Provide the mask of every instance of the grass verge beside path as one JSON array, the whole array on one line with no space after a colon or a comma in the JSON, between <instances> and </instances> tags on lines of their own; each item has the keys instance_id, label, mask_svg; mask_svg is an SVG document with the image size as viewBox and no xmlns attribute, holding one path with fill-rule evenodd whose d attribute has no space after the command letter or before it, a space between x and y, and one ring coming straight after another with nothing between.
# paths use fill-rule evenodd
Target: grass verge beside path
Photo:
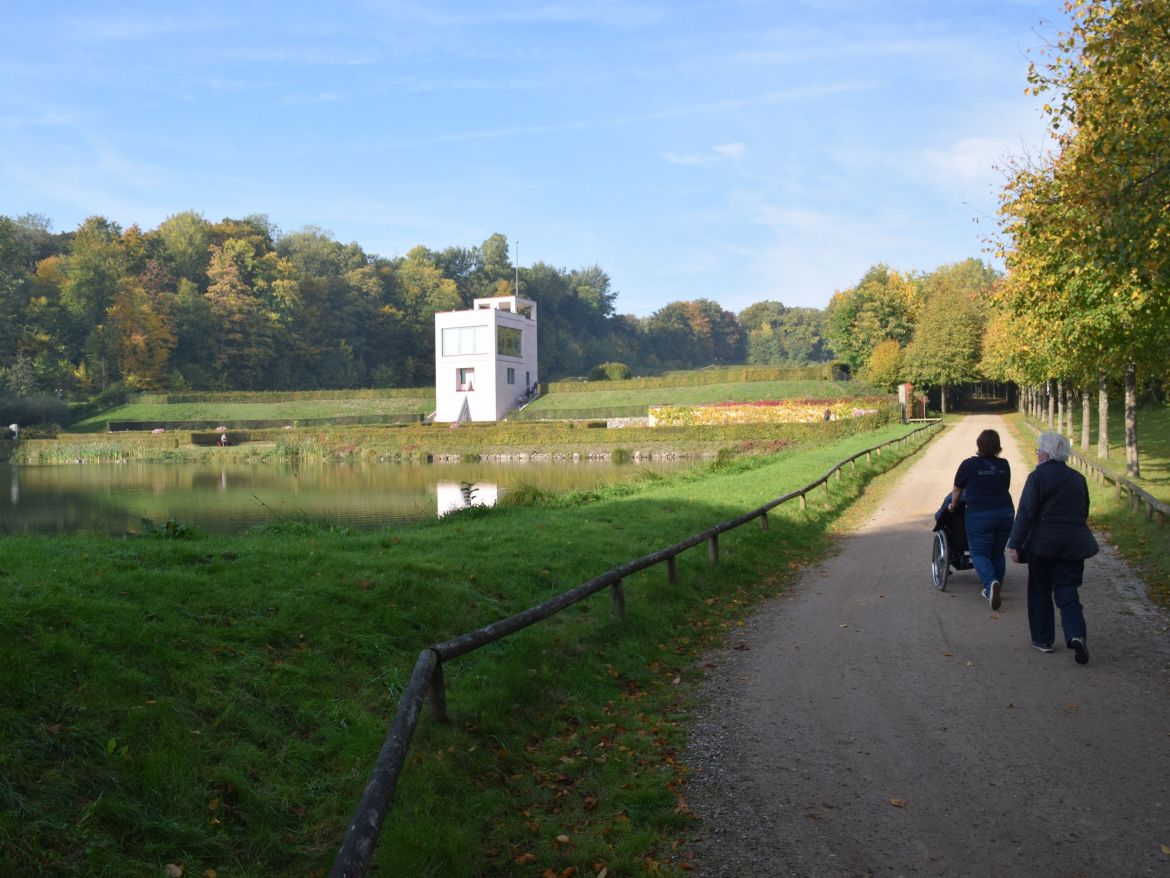
<instances>
[{"instance_id":1,"label":"grass verge beside path","mask_svg":"<svg viewBox=\"0 0 1170 878\"><path fill-rule=\"evenodd\" d=\"M399 695L420 649L526 608L630 559L655 551L817 478L843 457L909 429L895 425L869 434L593 494L551 498L533 508L470 510L433 523L371 534L322 530L292 525L234 538L124 539L10 537L0 542L0 636L5 644L0 707L0 873L66 876L159 875L171 863L188 875L299 876L326 873L365 783ZM446 667L450 725L423 718L380 843L378 862L390 875L577 875L682 874L686 860L680 839L691 818L679 790L686 710L702 672L699 657L734 631L757 601L783 589L794 571L819 557L830 544L829 525L907 450L880 455L811 495L807 511L794 501L772 511L767 531L752 523L720 538L720 564L711 567L702 546L679 557L676 585L660 566L625 581L627 618L617 623L604 594Z\"/></svg>"},{"instance_id":2,"label":"grass verge beside path","mask_svg":"<svg viewBox=\"0 0 1170 878\"><path fill-rule=\"evenodd\" d=\"M1106 533L1109 540L1146 585L1152 599L1163 607L1170 608L1170 524L1161 524L1131 510L1128 497L1119 500L1113 487L1090 481L1091 524ZM1142 411L1141 434L1150 438L1139 443L1143 478L1132 481L1156 497L1170 503L1170 408ZM1017 413L1010 418L1017 437L1027 448L1035 448L1037 430L1047 429L1046 425L1035 423L1030 428L1024 416ZM1103 464L1106 469L1122 477L1125 472L1124 445L1115 448L1111 443L1110 456ZM1086 455L1091 462L1096 462L1094 433L1094 445ZM1079 433L1072 446L1079 451ZM1111 430L1111 435L1124 435Z\"/></svg>"}]
</instances>

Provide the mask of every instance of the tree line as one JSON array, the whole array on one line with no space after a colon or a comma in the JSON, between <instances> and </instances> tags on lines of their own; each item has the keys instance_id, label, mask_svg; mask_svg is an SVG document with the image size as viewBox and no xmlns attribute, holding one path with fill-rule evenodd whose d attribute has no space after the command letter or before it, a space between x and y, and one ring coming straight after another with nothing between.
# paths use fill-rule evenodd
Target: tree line
<instances>
[{"instance_id":1,"label":"tree line","mask_svg":"<svg viewBox=\"0 0 1170 878\"><path fill-rule=\"evenodd\" d=\"M710 299L670 302L646 319L617 314L611 279L598 265L568 271L542 263L519 268L511 263L507 238L496 233L477 247L413 248L404 257L382 258L313 226L283 235L263 214L212 222L191 211L173 215L149 232L95 215L70 232L56 233L42 216L0 217L0 380L10 393L59 392L74 399L117 385L129 389L299 389L426 385L433 382L433 314L468 308L476 297L518 293L539 303L541 373L550 379L585 374L600 362L619 361L644 374L721 363L760 362L802 364L828 359L817 309L788 309L776 302L748 326ZM801 343L774 335L761 347L751 340L751 330L765 324L798 328Z\"/></svg>"},{"instance_id":2,"label":"tree line","mask_svg":"<svg viewBox=\"0 0 1170 878\"><path fill-rule=\"evenodd\" d=\"M1044 155L1013 161L1001 199L1001 251L1009 273L995 295L995 317L989 329L984 371L1023 386L1032 405L1052 417L1072 410L1068 397L1080 398L1086 426L1093 394L1097 396L1099 415L1098 455L1104 455L1108 443L1104 432L1111 386L1123 387L1127 471L1140 477L1137 419L1140 388L1158 387L1170 372L1170 100L1166 72L1170 67L1170 3L1165 0L1072 0L1065 5L1069 26L1029 67L1029 91L1041 100L1055 143ZM1083 427L1080 446L1087 450L1092 439Z\"/></svg>"}]
</instances>

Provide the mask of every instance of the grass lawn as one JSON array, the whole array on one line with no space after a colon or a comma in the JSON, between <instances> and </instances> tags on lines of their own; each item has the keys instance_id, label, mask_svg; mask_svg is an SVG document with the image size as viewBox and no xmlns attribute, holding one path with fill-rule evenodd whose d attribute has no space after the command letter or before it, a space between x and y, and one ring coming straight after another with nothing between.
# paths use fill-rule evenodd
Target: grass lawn
<instances>
[{"instance_id":1,"label":"grass lawn","mask_svg":"<svg viewBox=\"0 0 1170 878\"><path fill-rule=\"evenodd\" d=\"M189 875L301 876L327 873L362 790L401 689L421 648L523 609L631 559L666 546L817 478L845 456L908 430L899 425L684 474L513 509L472 510L431 523L369 534L292 524L231 538L8 538L0 541L0 634L6 647L0 680L0 874L71 876L162 875L169 864ZM720 564L711 567L702 546L679 558L677 584L659 567L626 580L626 619L614 621L606 594L446 667L450 725L423 718L379 847L378 868L411 876L516 875L683 874L689 814L679 788L687 773L680 761L688 707L702 672L697 659L735 630L756 601L784 589L793 573L828 549L830 526L899 455L886 453L815 493L805 511L794 501L772 512L770 528L747 525L720 539Z\"/></svg>"}]
</instances>

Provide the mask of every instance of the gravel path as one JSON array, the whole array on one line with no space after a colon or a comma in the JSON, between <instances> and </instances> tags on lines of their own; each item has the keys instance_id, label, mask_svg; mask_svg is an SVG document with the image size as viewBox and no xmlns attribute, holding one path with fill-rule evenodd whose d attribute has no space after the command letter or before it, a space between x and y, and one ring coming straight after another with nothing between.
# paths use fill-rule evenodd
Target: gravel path
<instances>
[{"instance_id":1,"label":"gravel path","mask_svg":"<svg viewBox=\"0 0 1170 878\"><path fill-rule=\"evenodd\" d=\"M1025 568L1009 563L1001 609L994 613L981 598L973 570L952 574L945 593L933 589L929 573L933 513L949 490L957 464L975 451L975 438L984 427L999 429L1012 470L1015 497L1033 463L1031 448L1017 449L1005 422L995 415L968 416L921 452L869 521L821 566L808 570L790 592L762 607L728 649L708 658L712 669L685 759L697 773L687 797L699 821L692 847L698 876L973 876L1055 878L1170 875L1170 774L1170 640L1167 616L1149 605L1141 585L1109 546L1087 564L1083 597L1092 661L1080 667L1060 642L1052 655L1031 649L1026 623Z\"/></svg>"}]
</instances>

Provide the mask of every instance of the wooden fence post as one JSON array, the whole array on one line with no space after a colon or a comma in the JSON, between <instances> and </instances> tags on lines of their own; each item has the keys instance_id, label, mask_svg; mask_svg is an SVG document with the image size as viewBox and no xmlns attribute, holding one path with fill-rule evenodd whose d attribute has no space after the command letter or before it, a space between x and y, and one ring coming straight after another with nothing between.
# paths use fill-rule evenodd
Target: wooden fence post
<instances>
[{"instance_id":1,"label":"wooden fence post","mask_svg":"<svg viewBox=\"0 0 1170 878\"><path fill-rule=\"evenodd\" d=\"M760 528L763 530L767 530L769 525L767 512L763 512L759 517Z\"/></svg>"},{"instance_id":2,"label":"wooden fence post","mask_svg":"<svg viewBox=\"0 0 1170 878\"><path fill-rule=\"evenodd\" d=\"M677 583L677 567L676 556L672 555L666 559L668 582L672 584Z\"/></svg>"},{"instance_id":3,"label":"wooden fence post","mask_svg":"<svg viewBox=\"0 0 1170 878\"><path fill-rule=\"evenodd\" d=\"M618 579L611 587L611 597L614 617L619 621L623 619L625 614L625 607L624 590L622 580Z\"/></svg>"},{"instance_id":4,"label":"wooden fence post","mask_svg":"<svg viewBox=\"0 0 1170 878\"><path fill-rule=\"evenodd\" d=\"M801 510L806 510L806 498L803 492L799 497L799 505Z\"/></svg>"},{"instance_id":5,"label":"wooden fence post","mask_svg":"<svg viewBox=\"0 0 1170 878\"><path fill-rule=\"evenodd\" d=\"M718 535L716 534L709 538L708 543L708 548L709 562L712 564L716 564L719 558Z\"/></svg>"},{"instance_id":6,"label":"wooden fence post","mask_svg":"<svg viewBox=\"0 0 1170 878\"><path fill-rule=\"evenodd\" d=\"M435 667L432 673L429 688L429 699L432 711L438 722L447 723L448 719L443 668L442 661L436 663Z\"/></svg>"}]
</instances>

